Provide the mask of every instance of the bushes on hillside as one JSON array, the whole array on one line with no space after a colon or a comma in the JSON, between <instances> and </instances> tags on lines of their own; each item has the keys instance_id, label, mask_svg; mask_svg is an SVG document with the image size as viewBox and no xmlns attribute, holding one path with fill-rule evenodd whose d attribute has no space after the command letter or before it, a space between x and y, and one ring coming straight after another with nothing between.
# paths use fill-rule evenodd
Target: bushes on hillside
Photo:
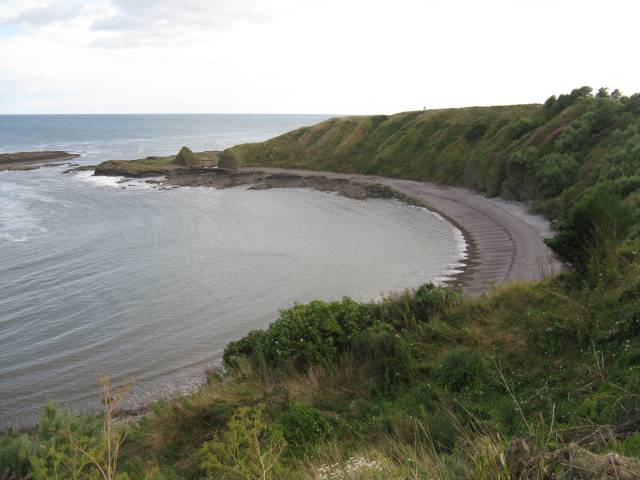
<instances>
[{"instance_id":1,"label":"bushes on hillside","mask_svg":"<svg viewBox=\"0 0 640 480\"><path fill-rule=\"evenodd\" d=\"M556 196L571 185L579 167L579 165L571 155L556 153L551 153L539 160L536 165L534 174L537 186L537 191L546 197Z\"/></svg>"},{"instance_id":2,"label":"bushes on hillside","mask_svg":"<svg viewBox=\"0 0 640 480\"><path fill-rule=\"evenodd\" d=\"M484 360L476 351L461 349L451 349L445 354L438 367L437 376L441 383L454 392L460 392L464 390L478 388L485 388L488 383L489 375L489 371Z\"/></svg>"},{"instance_id":3,"label":"bushes on hillside","mask_svg":"<svg viewBox=\"0 0 640 480\"><path fill-rule=\"evenodd\" d=\"M367 306L346 298L341 302L331 302L313 301L307 304L297 305L290 309L282 311L279 319L263 332L255 332L238 342L231 342L225 350L224 358L226 365L232 365L236 356L242 354L276 368L290 367L302 371L314 364L327 364L336 360L338 356L349 348L355 336L371 324L371 320Z\"/></svg>"},{"instance_id":4,"label":"bushes on hillside","mask_svg":"<svg viewBox=\"0 0 640 480\"><path fill-rule=\"evenodd\" d=\"M515 122L510 128L508 134L511 139L514 140L518 139L530 131L538 127L539 123L538 121L532 118L526 117L522 117Z\"/></svg>"},{"instance_id":5,"label":"bushes on hillside","mask_svg":"<svg viewBox=\"0 0 640 480\"><path fill-rule=\"evenodd\" d=\"M231 418L225 431L217 433L213 439L204 443L199 452L201 469L205 474L205 479L228 479L247 478L267 480L283 478L287 476L285 467L278 461L285 451L286 443L281 432L270 428L263 414L263 407L240 407Z\"/></svg>"},{"instance_id":6,"label":"bushes on hillside","mask_svg":"<svg viewBox=\"0 0 640 480\"><path fill-rule=\"evenodd\" d=\"M587 190L577 203L571 208L565 218L558 224L556 236L546 242L563 257L578 267L586 265L595 250L602 248L609 248L618 243L626 237L634 223L635 213L633 209L622 202L619 196L614 193L609 185L605 184Z\"/></svg>"},{"instance_id":7,"label":"bushes on hillside","mask_svg":"<svg viewBox=\"0 0 640 480\"><path fill-rule=\"evenodd\" d=\"M488 129L488 125L486 121L482 119L475 121L470 127L465 134L465 138L469 141L474 141L479 139L483 137Z\"/></svg>"},{"instance_id":8,"label":"bushes on hillside","mask_svg":"<svg viewBox=\"0 0 640 480\"><path fill-rule=\"evenodd\" d=\"M318 410L301 402L295 402L286 409L283 413L279 415L275 423L275 428L281 431L290 451L294 453L302 453L311 448L318 442L329 439L334 433L334 428L326 417Z\"/></svg>"},{"instance_id":9,"label":"bushes on hillside","mask_svg":"<svg viewBox=\"0 0 640 480\"><path fill-rule=\"evenodd\" d=\"M358 363L367 365L368 377L370 381L370 387L373 392L386 395L392 393L397 387L408 384L411 378L412 364L411 349L407 340L401 335L394 332L389 326L382 323L377 324L363 332L355 339L352 352Z\"/></svg>"},{"instance_id":10,"label":"bushes on hillside","mask_svg":"<svg viewBox=\"0 0 640 480\"><path fill-rule=\"evenodd\" d=\"M585 98L591 97L593 89L589 85L574 89L570 94L562 94L557 97L553 95L546 100L544 106L545 111L549 117L554 116L558 114L568 107Z\"/></svg>"}]
</instances>

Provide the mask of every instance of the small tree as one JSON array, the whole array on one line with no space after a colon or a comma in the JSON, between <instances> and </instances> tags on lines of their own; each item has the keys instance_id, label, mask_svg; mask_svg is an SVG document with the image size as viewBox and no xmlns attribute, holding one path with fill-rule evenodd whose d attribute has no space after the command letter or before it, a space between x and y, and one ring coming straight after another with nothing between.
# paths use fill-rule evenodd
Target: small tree
<instances>
[{"instance_id":1,"label":"small tree","mask_svg":"<svg viewBox=\"0 0 640 480\"><path fill-rule=\"evenodd\" d=\"M278 463L286 447L286 443L281 433L277 431L270 430L263 418L262 407L240 407L234 414L229 422L227 430L215 436L212 440L205 442L200 451L201 461L200 466L206 475L206 479L252 479L267 480L283 477L276 472Z\"/></svg>"}]
</instances>

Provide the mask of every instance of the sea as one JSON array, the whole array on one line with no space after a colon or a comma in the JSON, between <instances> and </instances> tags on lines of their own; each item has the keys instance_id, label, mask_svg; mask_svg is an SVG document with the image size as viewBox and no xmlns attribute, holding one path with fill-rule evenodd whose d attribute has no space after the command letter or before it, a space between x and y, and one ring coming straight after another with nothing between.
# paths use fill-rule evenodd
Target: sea
<instances>
[{"instance_id":1,"label":"sea","mask_svg":"<svg viewBox=\"0 0 640 480\"><path fill-rule=\"evenodd\" d=\"M75 414L98 408L99 376L109 374L114 384L132 385L126 405L132 408L193 390L203 381L205 369L219 367L225 345L251 331L267 327L285 308L315 299L336 301L348 296L363 301L375 301L392 292L443 280L458 268L463 255L463 238L457 229L433 212L393 200L352 200L335 194L304 189L249 190L245 187L222 190L200 187L167 188L140 180L95 176L92 170L70 173L68 164L23 171L0 171L0 428L33 426L45 404L51 402ZM43 150L64 150L80 154L72 163L91 166L108 159L131 159L176 153L183 144L195 151L223 149L241 143L260 141L326 119L328 115L211 115L0 115L0 153Z\"/></svg>"}]
</instances>

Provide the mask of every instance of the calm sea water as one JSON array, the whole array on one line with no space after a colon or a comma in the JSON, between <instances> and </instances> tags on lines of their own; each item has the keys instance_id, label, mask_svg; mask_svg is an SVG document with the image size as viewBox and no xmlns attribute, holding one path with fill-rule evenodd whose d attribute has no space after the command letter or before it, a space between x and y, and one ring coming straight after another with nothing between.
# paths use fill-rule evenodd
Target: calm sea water
<instances>
[{"instance_id":1,"label":"calm sea water","mask_svg":"<svg viewBox=\"0 0 640 480\"><path fill-rule=\"evenodd\" d=\"M50 399L76 412L97 407L97 377L110 372L115 382L134 381L130 402L139 403L193 387L201 380L203 368L218 363L225 345L251 330L267 326L282 308L316 298L335 300L347 295L364 300L440 278L456 266L461 256L459 232L435 214L394 201L375 200L359 201L310 190L249 191L243 188L217 191L203 188L161 189L137 180L120 185L115 178L91 176L91 172L62 174L67 167L52 167L23 172L0 172L0 426L32 424L42 405ZM83 153L80 163L92 164L108 158L136 158L147 155L173 153L183 144L195 150L219 149L243 142L261 140L326 118L321 116L281 115L111 115L107 116L0 116L0 152L61 149Z\"/></svg>"}]
</instances>

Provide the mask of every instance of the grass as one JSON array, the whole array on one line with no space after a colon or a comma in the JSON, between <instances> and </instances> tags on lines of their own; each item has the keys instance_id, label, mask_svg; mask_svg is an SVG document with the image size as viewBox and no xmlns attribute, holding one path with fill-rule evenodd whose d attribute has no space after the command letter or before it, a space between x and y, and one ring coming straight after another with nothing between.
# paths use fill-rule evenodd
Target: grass
<instances>
[{"instance_id":1,"label":"grass","mask_svg":"<svg viewBox=\"0 0 640 480\"><path fill-rule=\"evenodd\" d=\"M182 148L178 155L166 156L150 156L143 159L133 160L110 160L102 163L96 167L96 174L134 176L161 175L183 169L189 169L195 167L211 167L216 165L218 160L218 152L192 152L185 147ZM188 152L181 156L181 152ZM184 160L183 157L188 157L188 160Z\"/></svg>"}]
</instances>

